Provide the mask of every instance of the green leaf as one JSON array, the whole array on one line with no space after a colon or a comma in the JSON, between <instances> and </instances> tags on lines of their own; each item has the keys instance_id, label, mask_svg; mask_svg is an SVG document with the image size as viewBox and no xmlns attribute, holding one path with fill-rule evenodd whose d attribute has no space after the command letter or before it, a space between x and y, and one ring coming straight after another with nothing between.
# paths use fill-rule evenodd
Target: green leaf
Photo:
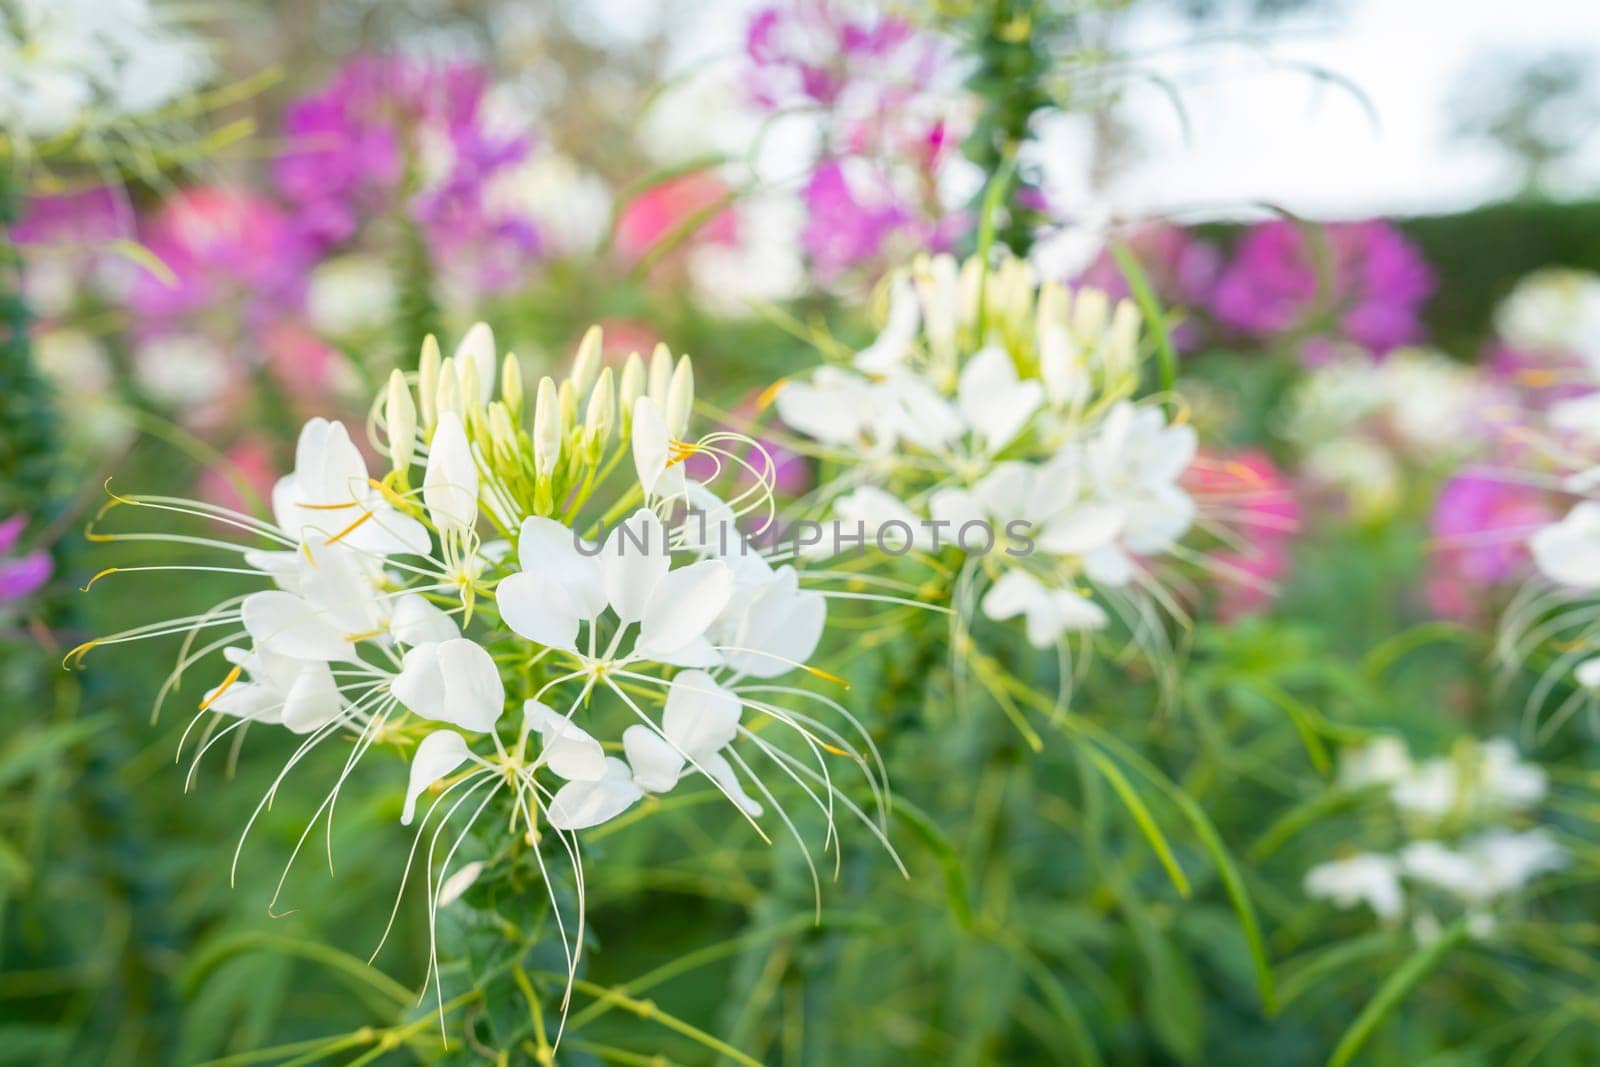
<instances>
[{"instance_id":1,"label":"green leaf","mask_svg":"<svg viewBox=\"0 0 1600 1067\"><path fill-rule=\"evenodd\" d=\"M1124 242L1112 240L1109 248L1132 294L1153 334L1156 344L1161 392L1170 393L1175 387L1177 376L1177 358L1163 311L1136 257Z\"/></svg>"},{"instance_id":2,"label":"green leaf","mask_svg":"<svg viewBox=\"0 0 1600 1067\"><path fill-rule=\"evenodd\" d=\"M1180 894L1185 897L1191 896L1191 887L1170 846L1141 797L1118 767L1103 753L1089 745L1086 749L1087 757L1116 793L1150 844Z\"/></svg>"},{"instance_id":3,"label":"green leaf","mask_svg":"<svg viewBox=\"0 0 1600 1067\"><path fill-rule=\"evenodd\" d=\"M959 924L969 930L973 926L974 913L969 890L959 854L953 845L927 814L902 797L896 797L891 813L934 853L944 875L947 898Z\"/></svg>"},{"instance_id":4,"label":"green leaf","mask_svg":"<svg viewBox=\"0 0 1600 1067\"><path fill-rule=\"evenodd\" d=\"M1328 1067L1344 1067L1351 1062L1380 1024L1399 1004L1440 962L1443 958L1466 938L1468 918L1464 916L1446 929L1436 941L1420 949L1386 980L1341 1038L1328 1062Z\"/></svg>"}]
</instances>

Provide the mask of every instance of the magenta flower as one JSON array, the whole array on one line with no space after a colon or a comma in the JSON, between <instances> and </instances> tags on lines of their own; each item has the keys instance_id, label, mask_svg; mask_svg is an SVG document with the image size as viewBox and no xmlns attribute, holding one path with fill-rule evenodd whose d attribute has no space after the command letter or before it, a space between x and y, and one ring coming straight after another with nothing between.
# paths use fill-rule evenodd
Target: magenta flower
<instances>
[{"instance_id":1,"label":"magenta flower","mask_svg":"<svg viewBox=\"0 0 1600 1067\"><path fill-rule=\"evenodd\" d=\"M1558 517L1537 489L1487 473L1468 470L1455 475L1440 491L1429 519L1434 545L1428 559L1425 591L1430 607L1438 616L1464 623L1482 622L1491 615L1487 606L1492 592L1522 574L1529 559L1525 544L1527 535Z\"/></svg>"},{"instance_id":2,"label":"magenta flower","mask_svg":"<svg viewBox=\"0 0 1600 1067\"><path fill-rule=\"evenodd\" d=\"M53 563L49 553L41 549L20 555L12 554L27 524L27 518L19 513L0 522L0 605L21 600L35 594L47 583L53 572Z\"/></svg>"},{"instance_id":3,"label":"magenta flower","mask_svg":"<svg viewBox=\"0 0 1600 1067\"><path fill-rule=\"evenodd\" d=\"M1306 227L1288 221L1276 220L1252 227L1239 244L1214 293L1213 310L1220 322L1252 338L1267 339L1293 333L1306 342L1305 355L1319 360L1335 342L1350 342L1378 356L1423 337L1420 307L1434 289L1434 276L1413 245L1390 225L1382 221L1328 224L1309 234Z\"/></svg>"},{"instance_id":4,"label":"magenta flower","mask_svg":"<svg viewBox=\"0 0 1600 1067\"><path fill-rule=\"evenodd\" d=\"M436 262L447 269L472 271L479 286L498 289L516 280L543 247L532 220L495 206L490 184L527 159L533 144L529 135L493 132L482 107L490 81L486 68L466 62L437 63L397 56L364 56L348 61L322 90L292 103L285 118L286 147L272 164L277 188L292 205L300 231L319 252L354 239L369 221L405 216L418 225Z\"/></svg>"},{"instance_id":5,"label":"magenta flower","mask_svg":"<svg viewBox=\"0 0 1600 1067\"><path fill-rule=\"evenodd\" d=\"M662 241L674 235L692 220L698 220L688 239L694 242L730 245L739 240L738 216L729 206L716 211L717 205L731 203L730 190L722 180L709 172L701 171L683 175L660 182L631 200L621 212L616 225L616 245L623 259L630 263L636 262Z\"/></svg>"},{"instance_id":6,"label":"magenta flower","mask_svg":"<svg viewBox=\"0 0 1600 1067\"><path fill-rule=\"evenodd\" d=\"M10 230L10 236L17 245L58 245L91 246L132 235L134 227L132 211L124 192L109 186L95 186L73 192L29 197L22 216Z\"/></svg>"},{"instance_id":7,"label":"magenta flower","mask_svg":"<svg viewBox=\"0 0 1600 1067\"><path fill-rule=\"evenodd\" d=\"M821 146L803 192L808 219L802 234L803 247L818 276L825 282L854 267L876 265L898 253L891 243L944 250L966 225L965 215L946 211L940 202L938 176L956 141L942 113L945 104L934 86L950 57L943 41L893 16L863 13L831 0L790 0L761 9L749 24L745 78L750 98L759 108L773 113L802 110L818 113L822 124Z\"/></svg>"},{"instance_id":8,"label":"magenta flower","mask_svg":"<svg viewBox=\"0 0 1600 1067\"><path fill-rule=\"evenodd\" d=\"M189 321L204 315L239 316L250 326L260 326L298 309L303 293L303 279L311 261L310 249L300 238L287 217L271 200L249 191L218 186L200 186L181 191L166 202L145 228L144 245L167 267L171 277L141 270L127 297L142 335L172 333Z\"/></svg>"},{"instance_id":9,"label":"magenta flower","mask_svg":"<svg viewBox=\"0 0 1600 1067\"><path fill-rule=\"evenodd\" d=\"M807 220L802 232L802 245L822 280L826 282L855 264L880 259L887 240L910 221L909 211L895 200L885 181L873 182L878 188L860 196L846 176L844 166L836 160L827 160L819 164L807 184L805 192Z\"/></svg>"}]
</instances>

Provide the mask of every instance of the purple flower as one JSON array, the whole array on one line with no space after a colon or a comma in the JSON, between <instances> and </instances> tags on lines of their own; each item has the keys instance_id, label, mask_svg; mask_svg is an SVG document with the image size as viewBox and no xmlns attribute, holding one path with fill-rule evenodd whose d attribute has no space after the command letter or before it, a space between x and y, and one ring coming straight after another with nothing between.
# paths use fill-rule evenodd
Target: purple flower
<instances>
[{"instance_id":1,"label":"purple flower","mask_svg":"<svg viewBox=\"0 0 1600 1067\"><path fill-rule=\"evenodd\" d=\"M490 184L527 159L533 147L528 134L504 135L492 130L482 108L490 80L484 67L468 63L436 63L396 56L362 56L345 63L323 90L292 103L285 118L286 147L272 164L276 186L293 207L298 226L310 244L321 251L356 238L368 222L403 215L421 227L428 248L442 268L472 270L479 285L494 289L516 280L522 268L543 250L534 222L494 205Z\"/></svg>"},{"instance_id":2,"label":"purple flower","mask_svg":"<svg viewBox=\"0 0 1600 1067\"><path fill-rule=\"evenodd\" d=\"M1518 576L1527 563L1526 535L1557 517L1537 489L1487 473L1468 470L1455 475L1440 491L1429 519L1435 547L1429 556L1425 586L1430 607L1440 616L1464 622L1481 620L1488 593Z\"/></svg>"},{"instance_id":3,"label":"purple flower","mask_svg":"<svg viewBox=\"0 0 1600 1067\"><path fill-rule=\"evenodd\" d=\"M0 604L16 601L31 596L44 586L53 572L53 563L48 553L42 549L14 557L12 553L27 524L26 516L16 514L0 522Z\"/></svg>"},{"instance_id":4,"label":"purple flower","mask_svg":"<svg viewBox=\"0 0 1600 1067\"><path fill-rule=\"evenodd\" d=\"M1241 241L1214 292L1213 309L1219 321L1248 336L1264 339L1292 333L1313 338L1307 352L1322 351L1338 340L1353 343L1378 356L1421 338L1420 306L1434 290L1434 276L1413 245L1390 225L1382 221L1330 224L1315 231L1289 221L1277 220L1254 226Z\"/></svg>"},{"instance_id":5,"label":"purple flower","mask_svg":"<svg viewBox=\"0 0 1600 1067\"><path fill-rule=\"evenodd\" d=\"M16 244L24 246L66 244L89 247L131 236L134 228L132 211L122 191L109 186L97 186L73 192L28 198L23 215L11 229L10 235Z\"/></svg>"}]
</instances>

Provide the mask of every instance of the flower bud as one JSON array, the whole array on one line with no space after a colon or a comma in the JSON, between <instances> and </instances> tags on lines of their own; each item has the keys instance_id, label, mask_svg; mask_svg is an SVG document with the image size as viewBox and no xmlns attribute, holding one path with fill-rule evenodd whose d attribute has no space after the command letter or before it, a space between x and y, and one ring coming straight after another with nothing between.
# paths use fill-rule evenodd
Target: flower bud
<instances>
[{"instance_id":1,"label":"flower bud","mask_svg":"<svg viewBox=\"0 0 1600 1067\"><path fill-rule=\"evenodd\" d=\"M486 323L478 322L471 327L463 337L454 354L461 385L460 402L466 408L487 403L493 388L496 369L495 341L492 330ZM471 390L466 388L470 379L474 386Z\"/></svg>"},{"instance_id":2,"label":"flower bud","mask_svg":"<svg viewBox=\"0 0 1600 1067\"><path fill-rule=\"evenodd\" d=\"M460 393L460 385L453 357L443 360L439 367L438 378L435 392L434 405L436 420L441 420L446 413L453 413L459 416L461 412Z\"/></svg>"},{"instance_id":3,"label":"flower bud","mask_svg":"<svg viewBox=\"0 0 1600 1067\"><path fill-rule=\"evenodd\" d=\"M501 369L501 397L514 423L520 420L522 412L524 396L522 375L519 362L514 354L508 352L504 358Z\"/></svg>"},{"instance_id":4,"label":"flower bud","mask_svg":"<svg viewBox=\"0 0 1600 1067\"><path fill-rule=\"evenodd\" d=\"M514 421L505 402L495 401L488 406L488 431L494 454L501 462L514 463L518 448L517 436Z\"/></svg>"},{"instance_id":5,"label":"flower bud","mask_svg":"<svg viewBox=\"0 0 1600 1067\"><path fill-rule=\"evenodd\" d=\"M578 392L573 382L569 379L559 383L557 390L563 428L569 428L577 424L579 414L578 407Z\"/></svg>"},{"instance_id":6,"label":"flower bud","mask_svg":"<svg viewBox=\"0 0 1600 1067\"><path fill-rule=\"evenodd\" d=\"M422 425L425 432L431 432L437 420L435 405L441 362L441 352L436 338L431 333L424 338L419 358L418 385L418 395Z\"/></svg>"},{"instance_id":7,"label":"flower bud","mask_svg":"<svg viewBox=\"0 0 1600 1067\"><path fill-rule=\"evenodd\" d=\"M1120 374L1132 374L1137 364L1138 339L1141 325L1141 313L1133 300L1123 299L1118 302L1113 312L1110 326L1106 335L1103 360Z\"/></svg>"},{"instance_id":8,"label":"flower bud","mask_svg":"<svg viewBox=\"0 0 1600 1067\"><path fill-rule=\"evenodd\" d=\"M682 440L686 435L694 402L694 382L692 366L689 356L681 356L673 373L667 390L664 414L668 432L673 438Z\"/></svg>"},{"instance_id":9,"label":"flower bud","mask_svg":"<svg viewBox=\"0 0 1600 1067\"><path fill-rule=\"evenodd\" d=\"M568 379L572 382L579 398L587 396L599 373L601 361L603 334L600 325L591 325L585 333L576 352Z\"/></svg>"},{"instance_id":10,"label":"flower bud","mask_svg":"<svg viewBox=\"0 0 1600 1067\"><path fill-rule=\"evenodd\" d=\"M590 394L585 415L583 436L584 446L591 459L598 457L609 437L613 426L615 406L613 391L613 377L611 368L607 367L602 369Z\"/></svg>"},{"instance_id":11,"label":"flower bud","mask_svg":"<svg viewBox=\"0 0 1600 1067\"><path fill-rule=\"evenodd\" d=\"M547 478L553 473L559 461L564 434L560 413L560 404L557 388L552 378L547 376L541 379L537 390L533 426L533 439L535 471L542 478Z\"/></svg>"},{"instance_id":12,"label":"flower bud","mask_svg":"<svg viewBox=\"0 0 1600 1067\"><path fill-rule=\"evenodd\" d=\"M482 385L479 376L477 363L471 359L455 359L458 385L457 400L463 411L470 411L481 404L480 396ZM491 387L493 382L491 377L490 382Z\"/></svg>"},{"instance_id":13,"label":"flower bud","mask_svg":"<svg viewBox=\"0 0 1600 1067\"><path fill-rule=\"evenodd\" d=\"M652 353L649 365L647 394L659 409L664 407L673 369L672 359L670 351L664 343L658 343Z\"/></svg>"},{"instance_id":14,"label":"flower bud","mask_svg":"<svg viewBox=\"0 0 1600 1067\"><path fill-rule=\"evenodd\" d=\"M629 424L634 403L646 390L646 374L643 360L638 352L632 352L625 362L620 376L618 390L618 409L624 428Z\"/></svg>"},{"instance_id":15,"label":"flower bud","mask_svg":"<svg viewBox=\"0 0 1600 1067\"><path fill-rule=\"evenodd\" d=\"M1072 333L1081 343L1092 346L1097 344L1106 327L1109 313L1109 299L1104 291L1092 288L1082 288L1077 291L1073 309Z\"/></svg>"},{"instance_id":16,"label":"flower bud","mask_svg":"<svg viewBox=\"0 0 1600 1067\"><path fill-rule=\"evenodd\" d=\"M391 372L388 383L385 410L385 420L388 444L394 471L403 473L410 468L414 454L417 423L417 410L403 372L397 368Z\"/></svg>"}]
</instances>

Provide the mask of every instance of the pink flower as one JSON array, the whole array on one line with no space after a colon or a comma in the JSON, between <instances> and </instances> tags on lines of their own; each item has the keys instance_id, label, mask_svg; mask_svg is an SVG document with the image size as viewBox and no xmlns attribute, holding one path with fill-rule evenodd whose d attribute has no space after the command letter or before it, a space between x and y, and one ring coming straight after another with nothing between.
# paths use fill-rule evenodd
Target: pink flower
<instances>
[{"instance_id":1,"label":"pink flower","mask_svg":"<svg viewBox=\"0 0 1600 1067\"><path fill-rule=\"evenodd\" d=\"M1226 623L1268 609L1276 598L1279 584L1292 570L1291 543L1300 523L1301 509L1289 481L1265 453L1254 450L1223 456L1201 456L1185 475L1185 484L1203 512L1226 530L1224 548L1208 555L1221 579L1217 587L1217 617Z\"/></svg>"},{"instance_id":2,"label":"pink flower","mask_svg":"<svg viewBox=\"0 0 1600 1067\"><path fill-rule=\"evenodd\" d=\"M201 498L210 503L248 514L256 513L270 497L279 473L271 445L264 437L251 436L242 439L226 451L226 472L217 465L207 467L200 476L198 487ZM255 495L253 500L241 491L241 482Z\"/></svg>"},{"instance_id":3,"label":"pink flower","mask_svg":"<svg viewBox=\"0 0 1600 1067\"><path fill-rule=\"evenodd\" d=\"M692 220L698 220L693 231L686 239L694 242L733 245L739 240L738 218L731 208L714 209L718 204L730 200L728 186L714 175L701 171L666 180L648 189L630 202L618 218L615 240L620 253L626 262L636 262L665 239L676 234ZM713 212L708 219L699 218L705 212Z\"/></svg>"},{"instance_id":4,"label":"pink flower","mask_svg":"<svg viewBox=\"0 0 1600 1067\"><path fill-rule=\"evenodd\" d=\"M53 562L47 551L40 549L19 555L12 554L28 522L25 515L15 514L0 522L0 604L19 601L36 593L47 583L53 572Z\"/></svg>"},{"instance_id":5,"label":"pink flower","mask_svg":"<svg viewBox=\"0 0 1600 1067\"><path fill-rule=\"evenodd\" d=\"M257 325L298 309L303 292L303 279L310 263L310 250L290 227L288 218L271 200L250 191L219 186L199 186L181 191L167 201L145 228L144 243L171 273L171 278L141 270L128 297L142 334L168 333L200 315L242 316L248 324Z\"/></svg>"},{"instance_id":6,"label":"pink flower","mask_svg":"<svg viewBox=\"0 0 1600 1067\"><path fill-rule=\"evenodd\" d=\"M1492 593L1522 573L1529 559L1525 543L1527 535L1558 517L1539 490L1486 473L1466 470L1451 478L1440 491L1429 519L1434 544L1428 558L1425 591L1430 608L1441 617L1464 623L1481 623L1491 616L1488 604Z\"/></svg>"}]
</instances>

